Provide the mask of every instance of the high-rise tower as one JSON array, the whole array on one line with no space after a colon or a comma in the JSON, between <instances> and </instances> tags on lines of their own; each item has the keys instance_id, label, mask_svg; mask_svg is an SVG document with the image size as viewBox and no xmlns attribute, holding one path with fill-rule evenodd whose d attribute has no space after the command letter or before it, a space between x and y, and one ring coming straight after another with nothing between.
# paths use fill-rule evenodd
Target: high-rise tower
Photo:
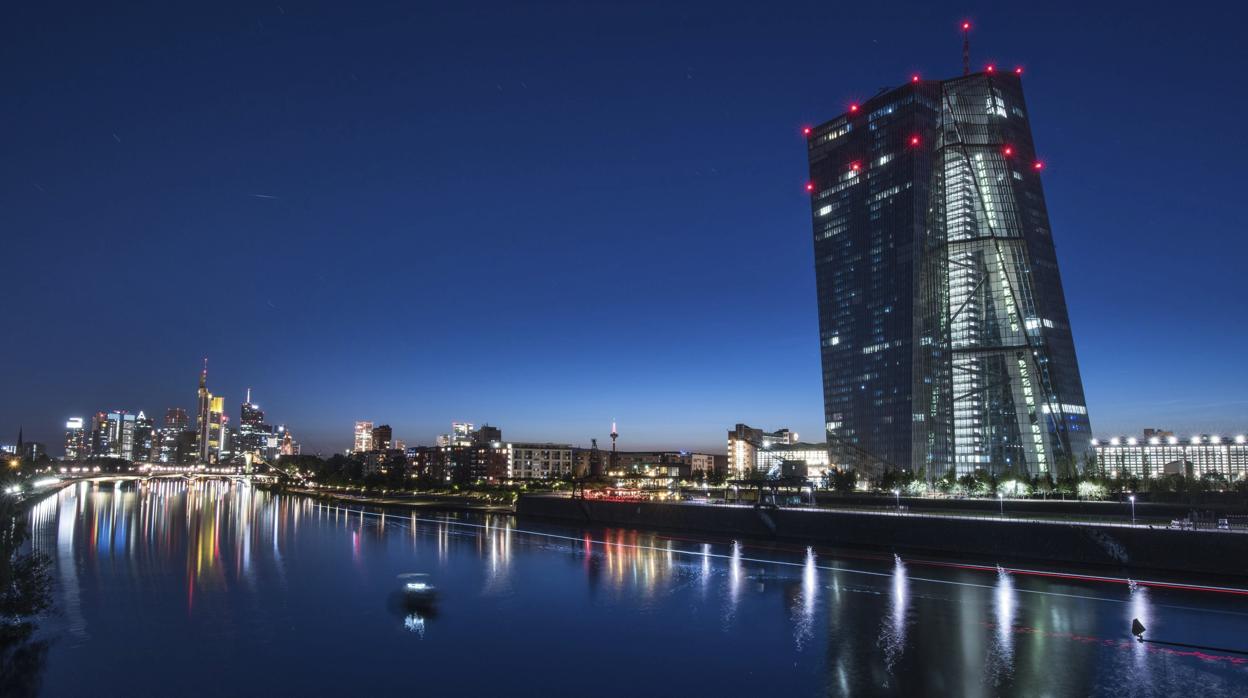
<instances>
[{"instance_id":1,"label":"high-rise tower","mask_svg":"<svg viewBox=\"0 0 1248 698\"><path fill-rule=\"evenodd\" d=\"M206 384L207 374L207 359L205 358L197 395L198 411L197 422L199 459L201 463L216 463L225 444L224 425L225 427L224 400L223 396L215 396L207 390Z\"/></svg>"},{"instance_id":2,"label":"high-rise tower","mask_svg":"<svg viewBox=\"0 0 1248 698\"><path fill-rule=\"evenodd\" d=\"M618 455L616 445L617 440L619 435L615 421L613 419L610 435L612 448L609 460L609 469L613 472L618 470Z\"/></svg>"},{"instance_id":3,"label":"high-rise tower","mask_svg":"<svg viewBox=\"0 0 1248 698\"><path fill-rule=\"evenodd\" d=\"M950 471L1062 475L1089 449L1091 433L1040 177L1043 165L1036 155L1019 72L989 70L943 81L912 80L904 86L884 92L817 127L807 130L826 426L832 462L868 470L909 469L934 479Z\"/></svg>"}]
</instances>

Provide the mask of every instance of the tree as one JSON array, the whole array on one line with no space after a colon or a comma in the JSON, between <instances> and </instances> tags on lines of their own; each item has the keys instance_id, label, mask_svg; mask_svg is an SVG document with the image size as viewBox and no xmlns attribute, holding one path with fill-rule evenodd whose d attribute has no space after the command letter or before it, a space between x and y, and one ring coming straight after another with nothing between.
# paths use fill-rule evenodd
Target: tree
<instances>
[{"instance_id":1,"label":"tree","mask_svg":"<svg viewBox=\"0 0 1248 698\"><path fill-rule=\"evenodd\" d=\"M28 509L11 496L0 499L0 695L35 695L38 691L38 679L47 650L46 642L31 640L35 626L32 618L52 605L50 563L46 556L36 551L25 551L23 547L29 536L26 515Z\"/></svg>"},{"instance_id":2,"label":"tree","mask_svg":"<svg viewBox=\"0 0 1248 698\"><path fill-rule=\"evenodd\" d=\"M858 481L858 474L856 470L850 469L835 469L830 472L831 487L836 491L840 493L851 493L856 489Z\"/></svg>"}]
</instances>

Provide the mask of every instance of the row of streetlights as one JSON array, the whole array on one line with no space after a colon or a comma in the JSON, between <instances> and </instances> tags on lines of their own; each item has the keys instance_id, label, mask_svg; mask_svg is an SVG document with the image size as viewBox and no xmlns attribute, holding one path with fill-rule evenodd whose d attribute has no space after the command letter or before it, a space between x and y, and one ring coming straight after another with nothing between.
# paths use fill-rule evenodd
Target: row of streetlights
<instances>
[{"instance_id":1,"label":"row of streetlights","mask_svg":"<svg viewBox=\"0 0 1248 698\"><path fill-rule=\"evenodd\" d=\"M1135 494L1130 494L1128 498L1131 505L1131 520L1132 526L1136 524L1135 504L1136 498ZM894 488L893 493L895 497L897 513L901 513L900 500L900 488ZM1004 517L1004 502L1003 493L998 492L997 496L1000 508L1000 515Z\"/></svg>"}]
</instances>

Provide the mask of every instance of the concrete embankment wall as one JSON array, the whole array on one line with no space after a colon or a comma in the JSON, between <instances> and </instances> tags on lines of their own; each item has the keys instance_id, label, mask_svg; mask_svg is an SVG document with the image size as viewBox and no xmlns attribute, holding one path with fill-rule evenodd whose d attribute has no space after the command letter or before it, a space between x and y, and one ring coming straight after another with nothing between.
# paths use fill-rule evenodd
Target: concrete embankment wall
<instances>
[{"instance_id":1,"label":"concrete embankment wall","mask_svg":"<svg viewBox=\"0 0 1248 698\"><path fill-rule=\"evenodd\" d=\"M1130 520L1132 509L1129 501L1099 501L1020 499L1005 499L1005 510L1013 514L1062 515L1089 518L1102 518L1108 521L1125 522ZM1191 503L1175 502L1152 502L1138 501L1135 505L1135 513L1140 518L1165 519L1185 518L1191 510L1215 512L1219 516L1247 514L1241 501L1228 499L1220 500L1209 497ZM933 499L901 496L899 503L917 513L921 511L939 512L979 511L995 515L1000 506L996 498ZM851 495L838 495L820 492L816 496L819 504L831 507L872 507L880 509L892 509L897 501L893 496Z\"/></svg>"},{"instance_id":2,"label":"concrete embankment wall","mask_svg":"<svg viewBox=\"0 0 1248 698\"><path fill-rule=\"evenodd\" d=\"M795 509L761 510L748 507L726 507L686 504L584 500L544 496L522 496L517 503L517 514L587 524L686 531L755 539L773 539L840 547L865 547L900 552L925 553L1000 561L1027 561L1112 567L1121 570L1248 576L1248 534L1026 522L887 515Z\"/></svg>"}]
</instances>

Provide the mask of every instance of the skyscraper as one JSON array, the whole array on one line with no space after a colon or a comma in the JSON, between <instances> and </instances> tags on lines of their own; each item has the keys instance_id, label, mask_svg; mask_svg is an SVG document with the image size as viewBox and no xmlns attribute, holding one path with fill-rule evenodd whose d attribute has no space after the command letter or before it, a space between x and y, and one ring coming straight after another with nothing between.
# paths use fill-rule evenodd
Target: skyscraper
<instances>
[{"instance_id":1,"label":"skyscraper","mask_svg":"<svg viewBox=\"0 0 1248 698\"><path fill-rule=\"evenodd\" d=\"M201 463L216 463L225 444L225 430L224 397L215 396L208 391L206 386L207 370L207 359L201 373L197 395L197 424L199 459Z\"/></svg>"},{"instance_id":2,"label":"skyscraper","mask_svg":"<svg viewBox=\"0 0 1248 698\"><path fill-rule=\"evenodd\" d=\"M146 417L144 412L140 410L134 422L132 450L126 457L135 462L150 462L153 458L153 451L159 452L159 443L152 420Z\"/></svg>"},{"instance_id":3,"label":"skyscraper","mask_svg":"<svg viewBox=\"0 0 1248 698\"><path fill-rule=\"evenodd\" d=\"M881 93L828 122L807 131L826 427L832 462L868 470L909 469L934 479L954 469L959 475L977 470L1060 475L1072 468L1089 448L1091 433L1040 177L1043 165L1036 156L1020 74L990 70L944 81L919 80Z\"/></svg>"},{"instance_id":4,"label":"skyscraper","mask_svg":"<svg viewBox=\"0 0 1248 698\"><path fill-rule=\"evenodd\" d=\"M102 448L94 455L118 458L133 459L135 452L135 438L136 416L124 410L115 410L104 416L103 426L107 436L102 440Z\"/></svg>"},{"instance_id":5,"label":"skyscraper","mask_svg":"<svg viewBox=\"0 0 1248 698\"><path fill-rule=\"evenodd\" d=\"M65 430L64 455L64 459L68 461L72 461L86 456L84 449L85 438L84 433L84 420L80 417L74 417L67 420Z\"/></svg>"},{"instance_id":6,"label":"skyscraper","mask_svg":"<svg viewBox=\"0 0 1248 698\"><path fill-rule=\"evenodd\" d=\"M255 404L251 400L251 391L249 387L246 394L246 398L241 407L237 443L234 448L236 458L248 453L256 454L267 459L267 455L272 428L264 422L264 412Z\"/></svg>"},{"instance_id":7,"label":"skyscraper","mask_svg":"<svg viewBox=\"0 0 1248 698\"><path fill-rule=\"evenodd\" d=\"M158 447L155 459L161 463L174 464L181 464L188 460L194 453L186 452L183 446L186 440L182 432L186 432L190 435L192 444L197 432L187 430L189 419L185 409L178 407L172 407L167 409L163 426L157 432Z\"/></svg>"},{"instance_id":8,"label":"skyscraper","mask_svg":"<svg viewBox=\"0 0 1248 698\"><path fill-rule=\"evenodd\" d=\"M364 453L372 450L373 426L373 422L369 421L358 421L355 423L353 447L353 452L358 453Z\"/></svg>"},{"instance_id":9,"label":"skyscraper","mask_svg":"<svg viewBox=\"0 0 1248 698\"><path fill-rule=\"evenodd\" d=\"M372 430L371 435L371 451L381 451L388 450L392 447L393 435L392 428L388 425L379 425Z\"/></svg>"}]
</instances>

